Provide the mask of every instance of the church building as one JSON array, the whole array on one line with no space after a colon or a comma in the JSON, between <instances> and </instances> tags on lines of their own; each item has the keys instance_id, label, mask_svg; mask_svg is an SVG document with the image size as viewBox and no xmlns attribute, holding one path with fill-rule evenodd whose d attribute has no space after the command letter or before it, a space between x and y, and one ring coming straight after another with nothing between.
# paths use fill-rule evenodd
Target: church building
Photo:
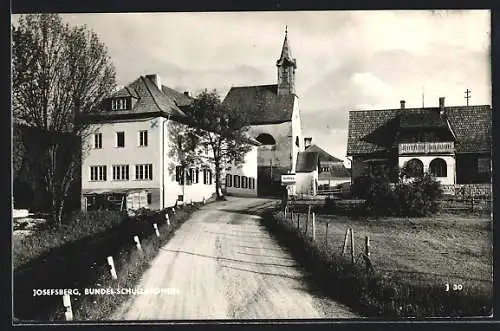
<instances>
[{"instance_id":1,"label":"church building","mask_svg":"<svg viewBox=\"0 0 500 331\"><path fill-rule=\"evenodd\" d=\"M295 173L298 153L304 150L299 104L295 86L295 75L297 67L296 59L292 57L292 53L288 41L287 30L285 34L280 56L276 62L277 74L277 84L265 85L232 87L226 96L223 102L226 106L245 113L250 124L249 135L261 143L258 149L258 195L278 195L281 191L281 175Z\"/></svg>"}]
</instances>

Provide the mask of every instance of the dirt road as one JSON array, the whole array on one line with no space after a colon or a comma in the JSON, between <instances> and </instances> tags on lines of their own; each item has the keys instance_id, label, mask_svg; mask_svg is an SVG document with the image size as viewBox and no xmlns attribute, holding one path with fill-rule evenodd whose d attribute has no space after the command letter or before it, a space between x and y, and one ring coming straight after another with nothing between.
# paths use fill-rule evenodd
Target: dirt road
<instances>
[{"instance_id":1,"label":"dirt road","mask_svg":"<svg viewBox=\"0 0 500 331\"><path fill-rule=\"evenodd\" d=\"M319 295L306 284L304 272L284 249L280 247L260 223L260 218L255 215L257 210L268 207L272 204L273 200L229 197L227 202L210 204L198 211L178 229L175 235L152 262L150 268L143 276L138 287L144 289L164 289L164 293L159 295L147 294L133 296L116 311L112 319L119 320L152 320L211 319L270 319L293 318L351 318L356 316L345 307Z\"/></svg>"}]
</instances>

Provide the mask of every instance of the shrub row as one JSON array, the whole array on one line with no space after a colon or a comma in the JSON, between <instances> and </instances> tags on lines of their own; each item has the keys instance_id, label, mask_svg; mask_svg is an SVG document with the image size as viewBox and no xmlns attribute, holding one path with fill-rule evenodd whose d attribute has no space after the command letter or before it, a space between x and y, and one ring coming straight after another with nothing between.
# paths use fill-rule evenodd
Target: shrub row
<instances>
[{"instance_id":1,"label":"shrub row","mask_svg":"<svg viewBox=\"0 0 500 331\"><path fill-rule=\"evenodd\" d=\"M435 284L414 284L407 282L398 282L376 271L369 274L363 264L353 263L348 259L335 252L326 251L325 247L316 243L309 237L297 231L294 225L285 220L280 213L268 212L263 219L263 223L282 244L290 249L292 254L310 273L315 284L319 284L328 296L349 306L364 317L378 317L391 318L412 317L419 318L428 317L489 316L492 312L492 293L486 293L473 288L467 288L461 291L445 291L444 286L439 286Z\"/></svg>"}]
</instances>

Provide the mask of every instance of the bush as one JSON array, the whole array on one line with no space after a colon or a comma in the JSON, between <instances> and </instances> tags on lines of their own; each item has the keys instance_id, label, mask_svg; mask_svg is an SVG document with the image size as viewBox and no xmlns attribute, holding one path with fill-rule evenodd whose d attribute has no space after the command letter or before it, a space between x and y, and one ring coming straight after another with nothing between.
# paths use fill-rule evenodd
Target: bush
<instances>
[{"instance_id":1,"label":"bush","mask_svg":"<svg viewBox=\"0 0 500 331\"><path fill-rule=\"evenodd\" d=\"M355 180L353 187L353 193L358 197L362 199L366 199L366 212L375 216L426 216L438 211L439 207L438 201L442 195L441 185L433 176L428 173L414 175L414 171L406 167L399 170L396 177L390 172L388 168L382 166L372 168L362 176ZM394 184L391 184L391 178L394 178Z\"/></svg>"}]
</instances>

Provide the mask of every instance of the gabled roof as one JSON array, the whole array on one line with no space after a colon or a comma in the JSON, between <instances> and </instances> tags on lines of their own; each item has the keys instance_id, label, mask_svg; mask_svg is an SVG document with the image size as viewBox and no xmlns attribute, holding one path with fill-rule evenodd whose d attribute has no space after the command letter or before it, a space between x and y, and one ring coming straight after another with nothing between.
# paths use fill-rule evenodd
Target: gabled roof
<instances>
[{"instance_id":1,"label":"gabled roof","mask_svg":"<svg viewBox=\"0 0 500 331\"><path fill-rule=\"evenodd\" d=\"M195 99L183 93L177 91L171 88L162 85L162 89L163 93L173 100L178 107L184 107L188 106L192 104L194 100Z\"/></svg>"},{"instance_id":2,"label":"gabled roof","mask_svg":"<svg viewBox=\"0 0 500 331\"><path fill-rule=\"evenodd\" d=\"M318 152L319 154L319 159L321 163L321 161L334 162L343 162L343 161L333 156L318 146L314 144L312 144L306 148L306 151L311 152Z\"/></svg>"},{"instance_id":3,"label":"gabled roof","mask_svg":"<svg viewBox=\"0 0 500 331\"><path fill-rule=\"evenodd\" d=\"M101 104L101 108L99 112L86 114L86 117L96 118L119 117L135 116L139 115L158 114L165 116L170 116L177 119L185 118L186 116L176 103L176 99L158 88L156 84L146 77L141 76L134 81L113 94ZM110 99L117 97L132 97L132 102L131 109L125 110L110 110Z\"/></svg>"},{"instance_id":4,"label":"gabled roof","mask_svg":"<svg viewBox=\"0 0 500 331\"><path fill-rule=\"evenodd\" d=\"M280 123L291 121L292 117L295 94L278 96L277 91L277 84L273 85L265 85L236 87L232 87L226 96L223 102L225 106L245 113L250 124L253 125L263 124Z\"/></svg>"},{"instance_id":5,"label":"gabled roof","mask_svg":"<svg viewBox=\"0 0 500 331\"><path fill-rule=\"evenodd\" d=\"M319 161L319 153L317 152L299 152L297 155L296 167L296 171L297 173L306 172L311 172L317 169Z\"/></svg>"},{"instance_id":6,"label":"gabled roof","mask_svg":"<svg viewBox=\"0 0 500 331\"><path fill-rule=\"evenodd\" d=\"M449 130L455 137L455 153L477 153L491 151L491 108L488 104L478 106L468 106L444 107L444 117L437 118L432 112L439 114L436 108L414 109L404 109L353 111L349 111L349 126L347 155L385 152L397 145L397 133L401 128L401 124L406 128L412 127L417 128L424 128L430 126L424 123L419 124L418 121L429 121L431 125L445 128L445 124L449 126ZM410 112L416 112L415 117ZM448 121L441 122L444 118Z\"/></svg>"},{"instance_id":7,"label":"gabled roof","mask_svg":"<svg viewBox=\"0 0 500 331\"><path fill-rule=\"evenodd\" d=\"M395 139L398 125L394 120L396 116L397 110L366 110L362 111L349 111L347 155L369 153L385 152Z\"/></svg>"}]
</instances>

